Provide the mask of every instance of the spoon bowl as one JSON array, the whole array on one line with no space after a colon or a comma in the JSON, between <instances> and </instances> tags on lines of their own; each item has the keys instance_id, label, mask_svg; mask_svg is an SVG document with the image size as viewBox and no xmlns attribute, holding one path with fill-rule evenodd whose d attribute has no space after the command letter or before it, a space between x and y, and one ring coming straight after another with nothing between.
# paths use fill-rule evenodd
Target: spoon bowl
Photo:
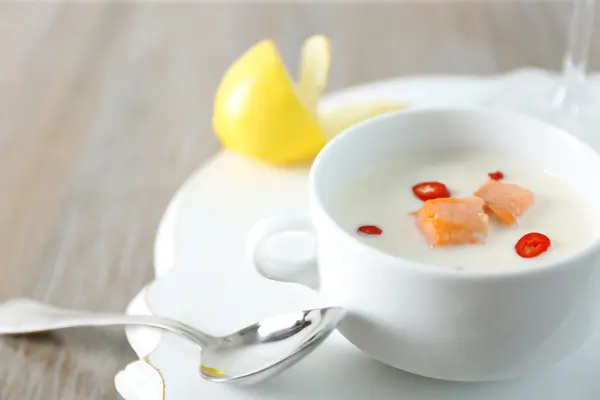
<instances>
[{"instance_id":1,"label":"spoon bowl","mask_svg":"<svg viewBox=\"0 0 600 400\"><path fill-rule=\"evenodd\" d=\"M120 314L103 314L72 310L61 309L28 299L16 299L0 305L0 335L11 335L41 332L77 327L138 325L164 329L184 337L197 346L201 352L200 376L209 381L220 383L253 384L278 374L289 368L306 356L322 343L337 327L345 315L344 309L339 307L327 307L275 315L261 320L232 334L220 337L215 337L183 323L171 319L154 316L132 316Z\"/></svg>"},{"instance_id":2,"label":"spoon bowl","mask_svg":"<svg viewBox=\"0 0 600 400\"><path fill-rule=\"evenodd\" d=\"M206 379L219 382L229 382L252 383L264 380L290 367L310 353L324 341L337 326L344 316L344 309L337 307L330 307L276 315L262 320L230 335L220 338L215 348L203 349L201 373Z\"/></svg>"}]
</instances>

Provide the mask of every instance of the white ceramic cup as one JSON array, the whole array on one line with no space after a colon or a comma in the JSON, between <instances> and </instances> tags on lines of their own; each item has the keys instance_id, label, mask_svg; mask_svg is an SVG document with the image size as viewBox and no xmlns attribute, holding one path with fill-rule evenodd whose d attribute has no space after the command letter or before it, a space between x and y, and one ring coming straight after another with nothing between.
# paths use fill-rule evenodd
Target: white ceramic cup
<instances>
[{"instance_id":1,"label":"white ceramic cup","mask_svg":"<svg viewBox=\"0 0 600 400\"><path fill-rule=\"evenodd\" d=\"M582 187L600 207L600 157L592 149L559 128L525 116L480 108L423 108L384 115L354 126L331 141L319 154L312 167L309 180L310 214L305 216L275 216L258 223L248 234L248 255L262 274L272 279L301 282L319 291L323 297L348 309L348 316L340 326L340 332L359 349L383 363L417 374L440 379L466 381L496 380L520 376L559 361L585 344L600 319L600 282L596 260L600 250L600 238L580 252L566 259L537 267L489 271L465 270L459 271L413 262L381 252L364 244L338 226L330 215L332 199L341 185L366 166L394 157L425 152L464 150L482 151L521 157ZM261 246L267 239L284 232L309 231L317 235L314 253L303 263L272 259ZM286 274L286 269L302 273Z\"/></svg>"}]
</instances>

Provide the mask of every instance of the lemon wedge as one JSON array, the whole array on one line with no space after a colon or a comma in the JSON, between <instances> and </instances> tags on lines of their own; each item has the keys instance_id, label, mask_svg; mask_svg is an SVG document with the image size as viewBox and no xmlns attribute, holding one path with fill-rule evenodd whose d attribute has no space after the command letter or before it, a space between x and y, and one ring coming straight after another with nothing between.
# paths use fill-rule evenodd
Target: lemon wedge
<instances>
[{"instance_id":1,"label":"lemon wedge","mask_svg":"<svg viewBox=\"0 0 600 400\"><path fill-rule=\"evenodd\" d=\"M305 100L311 104L318 102L318 95L314 88L320 88L326 80L327 71L308 71L303 69L304 83L299 88L293 83L273 42L265 39L253 46L231 65L224 75L215 95L213 115L213 129L224 147L271 164L290 164L305 161L315 156L326 143L325 136L310 105L303 104ZM317 49L329 51L329 47L324 48L320 40ZM323 62L316 67L323 67Z\"/></svg>"},{"instance_id":2,"label":"lemon wedge","mask_svg":"<svg viewBox=\"0 0 600 400\"><path fill-rule=\"evenodd\" d=\"M408 108L408 104L383 101L372 101L363 103L349 104L331 108L320 111L318 117L322 128L328 140L330 140L341 132L353 125L368 119L384 114Z\"/></svg>"},{"instance_id":3,"label":"lemon wedge","mask_svg":"<svg viewBox=\"0 0 600 400\"><path fill-rule=\"evenodd\" d=\"M319 35L314 35L305 40L302 47L300 60L298 86L298 90L305 106L316 116L319 100L327 85L331 62L330 42L325 36Z\"/></svg>"},{"instance_id":4,"label":"lemon wedge","mask_svg":"<svg viewBox=\"0 0 600 400\"><path fill-rule=\"evenodd\" d=\"M271 164L284 165L303 162L313 158L330 139L353 124L389 112L404 109L407 105L379 101L347 105L319 112L319 100L327 85L331 62L331 52L329 39L321 35L313 35L305 40L301 49L298 82L292 80L274 43L270 40L263 40L250 48L232 64L224 74L215 95L213 115L213 128L223 147Z\"/></svg>"}]
</instances>

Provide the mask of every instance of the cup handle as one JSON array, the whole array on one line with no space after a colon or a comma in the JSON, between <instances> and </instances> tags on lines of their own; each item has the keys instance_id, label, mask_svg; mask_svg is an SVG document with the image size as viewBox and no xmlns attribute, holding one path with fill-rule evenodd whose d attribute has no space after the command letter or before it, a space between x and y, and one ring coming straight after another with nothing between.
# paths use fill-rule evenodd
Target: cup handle
<instances>
[{"instance_id":1,"label":"cup handle","mask_svg":"<svg viewBox=\"0 0 600 400\"><path fill-rule=\"evenodd\" d=\"M316 255L316 246L312 249L304 260L282 260L270 256L268 251L261 249L267 240L281 234L297 232L309 232L316 244L315 230L309 215L281 215L266 218L254 225L250 230L247 239L247 255L254 267L260 274L269 279L282 282L288 282L301 284L315 290L319 290Z\"/></svg>"}]
</instances>

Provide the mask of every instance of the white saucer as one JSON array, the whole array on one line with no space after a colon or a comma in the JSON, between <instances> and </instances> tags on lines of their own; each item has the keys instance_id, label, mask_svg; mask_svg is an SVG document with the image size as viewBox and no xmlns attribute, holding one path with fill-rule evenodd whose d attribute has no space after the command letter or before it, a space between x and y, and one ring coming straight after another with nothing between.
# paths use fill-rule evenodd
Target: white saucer
<instances>
[{"instance_id":1,"label":"white saucer","mask_svg":"<svg viewBox=\"0 0 600 400\"><path fill-rule=\"evenodd\" d=\"M217 335L227 333L274 312L294 310L322 304L320 297L306 288L269 281L259 276L245 261L244 247L247 230L262 217L278 212L304 211L307 205L306 186L308 168L280 169L265 166L228 152L220 152L194 173L177 193L163 218L156 241L155 264L157 279L133 300L127 312L133 314L155 313L178 319ZM246 388L232 388L205 382L198 376L199 354L193 347L178 338L149 329L127 329L128 339L141 360L131 364L114 378L117 389L126 400L168 399L173 400L198 399L238 400L361 399L503 399L588 400L600 398L600 383L595 376L600 369L600 333L579 352L560 364L527 378L493 383L464 384L431 380L399 371L369 359L336 333L307 359L282 375L259 386ZM407 101L415 105L476 104L500 84L503 77L424 77L383 82L350 89L328 96L321 107L336 107L343 103L373 99ZM546 79L539 71L527 71L523 76L533 79ZM600 82L595 76L594 86Z\"/></svg>"}]
</instances>

